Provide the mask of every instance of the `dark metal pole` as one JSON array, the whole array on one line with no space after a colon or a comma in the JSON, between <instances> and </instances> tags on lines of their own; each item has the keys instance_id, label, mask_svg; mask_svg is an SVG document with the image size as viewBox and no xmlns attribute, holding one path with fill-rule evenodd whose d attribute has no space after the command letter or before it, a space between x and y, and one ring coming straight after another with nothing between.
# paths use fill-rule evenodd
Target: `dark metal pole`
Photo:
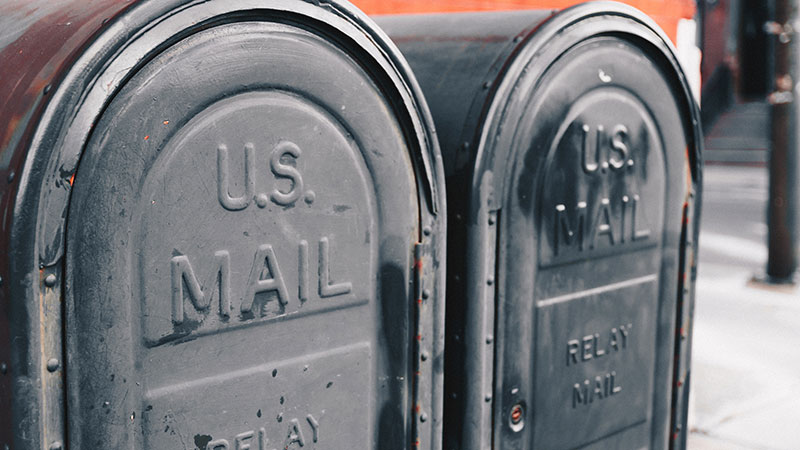
<instances>
[{"instance_id":1,"label":"dark metal pole","mask_svg":"<svg viewBox=\"0 0 800 450\"><path fill-rule=\"evenodd\" d=\"M797 268L797 248L798 144L797 103L800 99L796 97L794 86L799 80L797 54L800 47L797 42L800 37L797 29L798 8L799 0L776 0L774 22L767 23L765 29L777 37L775 44L775 90L769 97L771 108L771 148L769 168L768 241L768 251L767 276L770 283L791 283Z\"/></svg>"}]
</instances>

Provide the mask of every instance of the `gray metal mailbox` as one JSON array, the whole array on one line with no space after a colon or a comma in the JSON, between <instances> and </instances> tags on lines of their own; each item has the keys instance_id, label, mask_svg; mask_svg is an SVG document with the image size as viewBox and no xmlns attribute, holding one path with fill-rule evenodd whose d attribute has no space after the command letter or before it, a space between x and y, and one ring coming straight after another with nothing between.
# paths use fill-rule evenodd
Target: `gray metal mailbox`
<instances>
[{"instance_id":1,"label":"gray metal mailbox","mask_svg":"<svg viewBox=\"0 0 800 450\"><path fill-rule=\"evenodd\" d=\"M378 21L405 54L428 100L443 150L448 193L448 261L445 380L445 449L681 448L684 444L688 389L691 318L700 183L700 137L697 108L666 36L645 15L618 3L593 3L556 13L546 11L382 17Z\"/></svg>"},{"instance_id":2,"label":"gray metal mailbox","mask_svg":"<svg viewBox=\"0 0 800 450\"><path fill-rule=\"evenodd\" d=\"M428 110L400 53L368 18L345 2L280 0L144 1L105 1L30 2L3 11L3 123L11 126L2 141L2 319L0 323L3 415L12 412L0 431L6 449L184 449L217 450L439 448L441 432L445 202L441 160Z\"/></svg>"}]
</instances>

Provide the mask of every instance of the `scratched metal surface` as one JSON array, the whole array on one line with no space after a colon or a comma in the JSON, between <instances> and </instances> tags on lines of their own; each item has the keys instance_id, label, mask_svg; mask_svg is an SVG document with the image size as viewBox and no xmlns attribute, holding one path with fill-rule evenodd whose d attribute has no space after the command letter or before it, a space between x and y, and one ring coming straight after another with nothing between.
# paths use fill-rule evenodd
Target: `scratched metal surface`
<instances>
[{"instance_id":1,"label":"scratched metal surface","mask_svg":"<svg viewBox=\"0 0 800 450\"><path fill-rule=\"evenodd\" d=\"M21 236L33 228L14 231L14 221L35 216L38 211L38 197L31 202L19 202L19 195L32 175L24 170L30 144L40 118L67 70L86 44L108 19L114 18L129 2L95 0L57 2L37 1L3 1L0 6L0 124L0 220L0 311L0 444L13 448L42 448L51 444L62 445L64 428L63 358L61 342L61 266L56 264L46 268L40 266L35 241Z\"/></svg>"},{"instance_id":2,"label":"scratched metal surface","mask_svg":"<svg viewBox=\"0 0 800 450\"><path fill-rule=\"evenodd\" d=\"M639 13L618 4L602 3L572 9L551 17L550 12L441 14L378 17L378 21L406 55L430 103L445 159L449 209L446 390L444 444L449 449L681 448L685 445L686 397L689 369L694 255L699 192L700 144L697 111L665 35Z\"/></svg>"},{"instance_id":3,"label":"scratched metal surface","mask_svg":"<svg viewBox=\"0 0 800 450\"><path fill-rule=\"evenodd\" d=\"M427 109L403 59L367 18L349 6L289 0L213 1L130 2L6 3L1 6L5 23L2 82L4 131L2 145L3 176L10 182L3 192L3 261L4 315L0 330L14 346L3 346L2 387L4 442L12 448L282 448L406 447L439 448L443 327L444 213L442 168Z\"/></svg>"}]
</instances>

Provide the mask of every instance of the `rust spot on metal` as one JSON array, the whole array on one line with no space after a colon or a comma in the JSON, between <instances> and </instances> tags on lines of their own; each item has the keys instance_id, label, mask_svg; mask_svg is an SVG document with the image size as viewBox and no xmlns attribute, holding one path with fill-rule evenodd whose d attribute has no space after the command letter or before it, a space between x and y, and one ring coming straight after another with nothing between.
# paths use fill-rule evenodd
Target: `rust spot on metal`
<instances>
[{"instance_id":1,"label":"rust spot on metal","mask_svg":"<svg viewBox=\"0 0 800 450\"><path fill-rule=\"evenodd\" d=\"M523 414L523 410L521 405L519 404L515 404L512 408L510 417L511 419L512 424L518 424L521 422Z\"/></svg>"}]
</instances>

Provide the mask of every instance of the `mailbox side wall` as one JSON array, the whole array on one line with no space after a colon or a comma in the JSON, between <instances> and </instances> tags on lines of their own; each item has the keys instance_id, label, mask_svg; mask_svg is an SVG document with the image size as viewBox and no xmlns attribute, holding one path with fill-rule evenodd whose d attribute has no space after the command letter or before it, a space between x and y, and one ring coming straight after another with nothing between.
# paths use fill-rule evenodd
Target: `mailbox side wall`
<instances>
[{"instance_id":1,"label":"mailbox side wall","mask_svg":"<svg viewBox=\"0 0 800 450\"><path fill-rule=\"evenodd\" d=\"M34 256L37 252L33 238L38 230L33 227L13 227L14 222L26 222L37 215L39 204L38 196L24 187L42 181L42 173L31 173L23 177L23 166L29 162L28 149L40 117L60 83L66 71L103 26L132 3L115 0L72 1L61 2L38 1L20 2L7 2L0 7L0 64L4 72L0 80L0 186L0 282L0 427L0 445L6 444L11 448L41 448L49 445L48 440L62 440L63 424L60 417L63 410L63 395L49 395L52 390L46 389L61 372L60 363L54 374L48 371L40 349L57 344L45 334L55 327L60 327L60 313L53 311L59 302L39 291L39 285L47 275ZM19 193L29 200L23 204L15 203ZM63 355L56 354L51 357L59 363ZM28 298L39 298L38 303L26 302ZM38 420L46 411L55 412L46 414L45 420Z\"/></svg>"},{"instance_id":2,"label":"mailbox side wall","mask_svg":"<svg viewBox=\"0 0 800 450\"><path fill-rule=\"evenodd\" d=\"M468 371L479 370L480 362L465 353L465 342L474 337L467 322L475 313L469 310L477 303L466 300L484 294L476 292L468 281L482 256L493 258L494 248L484 248L476 252L467 245L469 233L479 228L471 211L475 208L473 178L483 121L492 98L512 55L520 44L542 21L551 16L551 11L491 12L500 26L491 28L485 26L485 13L468 13L441 15L376 16L375 20L390 36L411 64L431 109L445 163L448 201L448 241L458 243L449 246L447 256L447 289L449 302L446 310L444 448L462 448L462 433L474 432L474 439L491 439L480 435L484 431L472 421L491 412L491 405L484 401L486 387L475 383ZM487 355L488 367L483 368L491 371L491 355Z\"/></svg>"}]
</instances>

